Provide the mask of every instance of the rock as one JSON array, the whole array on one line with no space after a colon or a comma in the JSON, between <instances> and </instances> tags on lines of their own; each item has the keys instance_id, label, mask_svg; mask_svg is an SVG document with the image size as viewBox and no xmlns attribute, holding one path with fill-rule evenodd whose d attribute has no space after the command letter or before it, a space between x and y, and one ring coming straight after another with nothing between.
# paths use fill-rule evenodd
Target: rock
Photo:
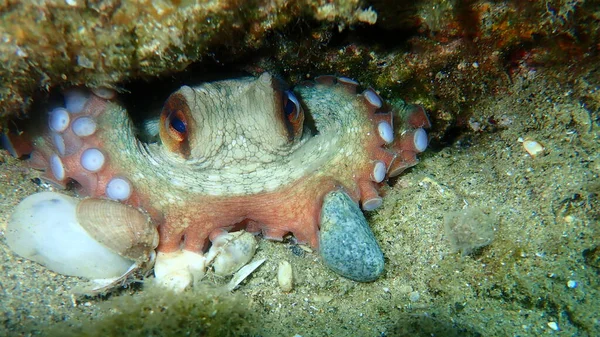
<instances>
[{"instance_id":1,"label":"rock","mask_svg":"<svg viewBox=\"0 0 600 337\"><path fill-rule=\"evenodd\" d=\"M335 190L325 196L322 208L320 220L321 227L319 239L320 253L326 265L335 272L347 278L361 282L368 282L377 279L383 271L384 263L384 257L372 232L362 212L356 203L343 191Z\"/></svg>"},{"instance_id":2,"label":"rock","mask_svg":"<svg viewBox=\"0 0 600 337\"><path fill-rule=\"evenodd\" d=\"M76 6L59 5L59 2L44 2L22 1L9 5L5 1L0 4L2 15L0 30L3 42L0 46L0 59L5 66L0 68L0 120L7 116L15 116L28 109L38 96L32 93L52 88L84 85L117 87L134 79L164 75L167 79L173 72L181 71L190 64L204 59L219 49L232 51L219 53L218 57L221 61L235 58L264 45L266 38L273 32L304 19L314 22L322 22L323 27L337 26L344 27L360 22L374 23L377 15L374 10L361 8L359 1L323 1L309 0L290 3L274 3L270 1L246 2L217 1L213 2L177 1L152 2L152 6L136 2L79 2Z\"/></svg>"}]
</instances>

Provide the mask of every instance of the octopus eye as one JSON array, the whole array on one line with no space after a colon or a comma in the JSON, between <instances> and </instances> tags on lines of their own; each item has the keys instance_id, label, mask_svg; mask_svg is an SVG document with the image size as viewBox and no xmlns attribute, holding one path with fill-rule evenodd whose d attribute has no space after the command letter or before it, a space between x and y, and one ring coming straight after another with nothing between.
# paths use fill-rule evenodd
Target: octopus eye
<instances>
[{"instance_id":1,"label":"octopus eye","mask_svg":"<svg viewBox=\"0 0 600 337\"><path fill-rule=\"evenodd\" d=\"M301 107L298 100L295 96L291 91L285 91L284 94L283 106L283 110L286 116L292 124L299 116L300 110L301 112Z\"/></svg>"},{"instance_id":2,"label":"octopus eye","mask_svg":"<svg viewBox=\"0 0 600 337\"><path fill-rule=\"evenodd\" d=\"M283 113L286 119L285 121L290 135L290 139L298 139L302 132L302 128L304 120L304 114L301 106L299 101L294 94L290 91L283 91L282 107Z\"/></svg>"},{"instance_id":3,"label":"octopus eye","mask_svg":"<svg viewBox=\"0 0 600 337\"><path fill-rule=\"evenodd\" d=\"M179 142L184 141L187 135L187 127L185 117L181 110L171 112L166 118L165 123L165 129L167 129L169 136L175 140Z\"/></svg>"},{"instance_id":4,"label":"octopus eye","mask_svg":"<svg viewBox=\"0 0 600 337\"><path fill-rule=\"evenodd\" d=\"M180 133L178 134L183 134L185 133L187 128L186 124L183 119L176 116L175 116L171 118L170 123L170 128L175 132Z\"/></svg>"},{"instance_id":5,"label":"octopus eye","mask_svg":"<svg viewBox=\"0 0 600 337\"><path fill-rule=\"evenodd\" d=\"M189 155L189 144L188 140L190 127L189 120L190 111L186 101L183 95L175 93L169 97L163 108L161 113L160 136L162 142L170 151L180 153L182 156L187 158Z\"/></svg>"}]
</instances>

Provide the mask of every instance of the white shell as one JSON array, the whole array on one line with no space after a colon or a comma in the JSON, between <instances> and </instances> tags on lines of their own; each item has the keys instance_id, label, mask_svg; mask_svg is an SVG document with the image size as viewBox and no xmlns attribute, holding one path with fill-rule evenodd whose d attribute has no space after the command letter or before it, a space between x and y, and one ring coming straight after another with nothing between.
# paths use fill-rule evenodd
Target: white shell
<instances>
[{"instance_id":1,"label":"white shell","mask_svg":"<svg viewBox=\"0 0 600 337\"><path fill-rule=\"evenodd\" d=\"M146 215L134 208L115 201L103 199L88 198L81 201L77 207L77 219L81 226L98 242L122 256L138 262L146 262L158 244L158 231Z\"/></svg>"},{"instance_id":2,"label":"white shell","mask_svg":"<svg viewBox=\"0 0 600 337\"><path fill-rule=\"evenodd\" d=\"M143 265L151 267L153 251L146 252L147 248L155 246L155 242L144 246L141 254L134 254L142 260L138 263L129 257L118 254L104 244L113 232L110 223L102 223L98 229L105 236L109 236L100 242L89 230L84 229L78 218L96 217L99 222L106 218L104 214L99 214L93 211L82 217L81 210L90 208L89 205L94 201L84 201L81 209L79 199L53 192L42 192L30 196L23 200L14 210L10 218L5 234L7 243L14 252L21 256L39 263L51 270L61 274L82 277L90 279L122 279L128 275L132 269L137 269ZM138 211L131 208L130 214L124 218L146 218ZM118 229L120 220L113 215L113 219ZM147 230L152 234L146 235L154 240L152 230ZM118 237L115 242L123 242ZM118 208L128 207L120 204ZM141 259L143 253L148 255ZM140 247L136 243L133 247Z\"/></svg>"},{"instance_id":3,"label":"white shell","mask_svg":"<svg viewBox=\"0 0 600 337\"><path fill-rule=\"evenodd\" d=\"M227 276L233 274L249 262L253 257L256 249L257 243L254 235L243 230L241 231L221 234L212 242L212 246L207 254L207 258L208 264L212 264L215 274L221 276Z\"/></svg>"},{"instance_id":4,"label":"white shell","mask_svg":"<svg viewBox=\"0 0 600 337\"><path fill-rule=\"evenodd\" d=\"M262 258L264 259L257 260L245 266L238 271L233 277L227 285L227 290L232 291L244 280L261 265L265 262L266 258Z\"/></svg>"}]
</instances>

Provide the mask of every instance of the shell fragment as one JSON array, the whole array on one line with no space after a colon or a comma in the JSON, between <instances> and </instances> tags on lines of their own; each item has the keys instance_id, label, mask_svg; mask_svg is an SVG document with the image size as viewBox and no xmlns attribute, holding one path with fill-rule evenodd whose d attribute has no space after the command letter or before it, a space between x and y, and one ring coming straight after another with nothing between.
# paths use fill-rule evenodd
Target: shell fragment
<instances>
[{"instance_id":1,"label":"shell fragment","mask_svg":"<svg viewBox=\"0 0 600 337\"><path fill-rule=\"evenodd\" d=\"M227 285L227 290L232 291L237 288L238 285L244 280L261 265L267 260L264 258L259 260L254 261L240 269L233 277Z\"/></svg>"}]
</instances>

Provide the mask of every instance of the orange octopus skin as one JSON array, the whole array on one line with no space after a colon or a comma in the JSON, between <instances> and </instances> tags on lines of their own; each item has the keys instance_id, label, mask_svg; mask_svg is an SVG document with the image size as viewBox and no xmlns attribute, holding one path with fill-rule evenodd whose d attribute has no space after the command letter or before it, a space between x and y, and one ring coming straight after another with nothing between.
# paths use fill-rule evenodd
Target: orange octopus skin
<instances>
[{"instance_id":1,"label":"orange octopus skin","mask_svg":"<svg viewBox=\"0 0 600 337\"><path fill-rule=\"evenodd\" d=\"M45 178L63 187L71 180L78 182L83 195L108 199L107 189L115 177L129 186L130 193L117 199L147 212L158 227L160 240L157 251L166 253L184 250L199 253L207 251L210 236L221 231L245 228L251 232L261 232L267 239L280 240L290 232L301 242L319 249L319 221L324 195L340 188L365 210L372 210L382 203L377 191L390 175L396 175L417 163L416 154L424 150L421 129L431 127L425 111L417 106L407 105L400 109L392 109L370 88L357 94L358 82L343 77L323 76L297 86L293 92L282 89L282 85L267 72L257 78L242 78L204 84L195 88L183 87L171 95L165 104L159 122L160 142L146 143L139 140L127 112L111 94L88 93L81 112L70 112L64 130L54 131L49 129L33 139L34 152L30 156L31 166L45 171ZM100 149L104 162L93 173L82 164L82 156L87 149ZM73 128L76 118L90 117L96 126L91 134L79 137Z\"/></svg>"}]
</instances>

